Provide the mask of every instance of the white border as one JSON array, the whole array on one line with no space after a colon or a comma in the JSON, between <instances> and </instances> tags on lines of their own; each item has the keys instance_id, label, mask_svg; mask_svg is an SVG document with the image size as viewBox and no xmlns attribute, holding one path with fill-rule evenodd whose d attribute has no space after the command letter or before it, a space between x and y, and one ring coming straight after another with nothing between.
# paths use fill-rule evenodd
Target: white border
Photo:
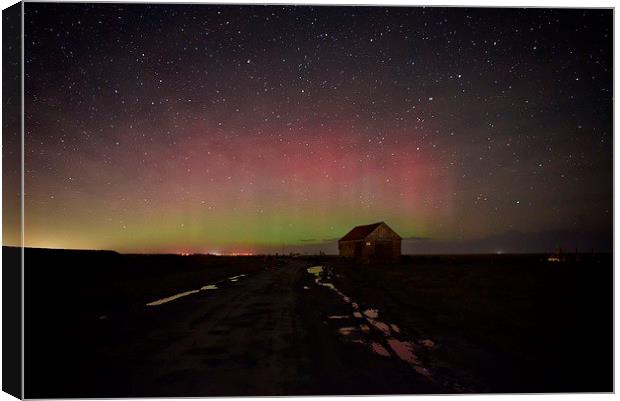
<instances>
[{"instance_id":1,"label":"white border","mask_svg":"<svg viewBox=\"0 0 620 401\"><path fill-rule=\"evenodd\" d=\"M305 2L293 1L260 1L248 0L208 1L152 0L148 3L188 3L211 4L287 4L328 5L425 6L459 6L482 7L534 7L579 8L615 8L615 1L593 0L586 1L568 0L560 1L546 0L542 2L533 0L522 0L515 2L500 0L455 1L445 0L427 0L423 1L401 0L341 0L337 1L329 0L314 0ZM605 394L554 394L546 395L464 395L470 399L484 399L490 397L510 401L526 397L530 400L564 400L568 399L591 400L609 399L615 395ZM374 399L397 400L409 400L414 398L421 401L434 399L438 396L419 396L379 396ZM324 400L340 400L344 401L357 400L364 397L319 397ZM617 309L617 299L614 292L614 325L615 341L618 332L616 324L615 313ZM615 14L614 17L614 67L619 50L615 38ZM23 208L24 199L22 195L21 204L22 245L24 240L23 225L24 221ZM0 4L3 9L17 3L10 0L0 0ZM24 138L23 131L24 117L22 112L22 162L24 158ZM617 165L614 157L614 189L618 175ZM15 399L5 393L0 393L0 401ZM614 155L618 154L620 147L618 141L614 141ZM614 230L614 249L618 249L619 240ZM618 209L620 202L615 196L614 190L614 211ZM614 93L617 93L616 72L614 68ZM614 368L614 386L618 381L618 371ZM614 289L618 287L618 276L614 273ZM23 313L23 263L22 265L22 317ZM23 196L24 182L24 177L22 168L21 186ZM127 3L145 3L145 1L123 1ZM617 216L614 212L614 229L617 225ZM22 89L23 85L23 49L22 49ZM617 360L617 348L614 347L614 360ZM22 6L22 38L23 34L23 4ZM616 104L614 100L614 118L616 114ZM288 397L292 398L319 398L317 397ZM0 270L2 265L1 252L0 254ZM0 173L0 196L2 178ZM589 367L574 367L578 369L586 369ZM172 398L172 400L182 400L185 398ZM235 397L228 400L243 400ZM158 399L143 398L148 401ZM0 212L0 225L2 222L2 217ZM0 298L0 309L3 304ZM22 111L24 106L22 96ZM614 134L615 132L615 117L614 119ZM615 253L614 255L614 269L615 267ZM0 365L0 379L2 370ZM0 320L0 330L2 325Z\"/></svg>"}]
</instances>

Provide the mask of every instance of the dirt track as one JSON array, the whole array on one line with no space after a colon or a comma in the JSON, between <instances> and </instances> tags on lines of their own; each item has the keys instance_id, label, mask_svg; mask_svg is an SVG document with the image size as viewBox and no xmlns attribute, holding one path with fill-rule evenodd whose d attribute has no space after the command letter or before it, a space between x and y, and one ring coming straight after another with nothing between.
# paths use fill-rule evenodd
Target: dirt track
<instances>
[{"instance_id":1,"label":"dirt track","mask_svg":"<svg viewBox=\"0 0 620 401\"><path fill-rule=\"evenodd\" d=\"M123 362L105 373L108 378L94 377L88 388L102 395L162 396L271 395L400 393L432 393L445 391L426 376L424 368L394 329L379 320L377 312L356 310L356 303L329 283L329 270L314 274L308 273L309 263L292 260L286 265L275 268L269 267L256 273L212 283L218 289L207 289L154 306L137 307L124 316L104 316L99 322L103 331L107 331L117 341L109 341L98 356L106 361L104 365L112 366L114 360ZM175 294L161 294L163 299Z\"/></svg>"},{"instance_id":2,"label":"dirt track","mask_svg":"<svg viewBox=\"0 0 620 401\"><path fill-rule=\"evenodd\" d=\"M27 398L158 396L385 394L511 392L612 391L612 271L611 255L579 264L557 266L538 261L537 256L437 258L419 258L409 264L361 266L336 258L226 257L158 255L125 255L88 251L28 250L30 266L26 271L25 389ZM572 347L594 333L601 339L585 347ZM574 366L591 366L585 371Z\"/></svg>"}]
</instances>

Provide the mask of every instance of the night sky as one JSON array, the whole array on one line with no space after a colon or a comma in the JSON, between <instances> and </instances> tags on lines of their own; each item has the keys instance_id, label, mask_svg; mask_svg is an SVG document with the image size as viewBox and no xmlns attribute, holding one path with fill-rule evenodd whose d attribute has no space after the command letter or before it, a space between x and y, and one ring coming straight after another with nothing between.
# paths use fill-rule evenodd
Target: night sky
<instances>
[{"instance_id":1,"label":"night sky","mask_svg":"<svg viewBox=\"0 0 620 401\"><path fill-rule=\"evenodd\" d=\"M404 253L553 251L555 247L611 250L613 205L612 10L351 7L77 4L25 3L25 246L64 248L112 249L124 252L335 252L335 240L355 225L385 221L402 236Z\"/></svg>"}]
</instances>

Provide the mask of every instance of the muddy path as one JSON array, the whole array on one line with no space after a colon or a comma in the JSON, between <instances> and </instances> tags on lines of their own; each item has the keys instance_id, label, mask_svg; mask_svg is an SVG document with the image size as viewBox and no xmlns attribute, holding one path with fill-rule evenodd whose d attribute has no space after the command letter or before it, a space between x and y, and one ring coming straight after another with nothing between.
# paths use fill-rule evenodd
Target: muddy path
<instances>
[{"instance_id":1,"label":"muddy path","mask_svg":"<svg viewBox=\"0 0 620 401\"><path fill-rule=\"evenodd\" d=\"M413 341L400 332L397 322L382 322L379 310L362 310L330 283L331 269L317 267L305 261L290 259L284 264L268 266L257 272L234 276L212 283L196 283L195 287L173 294L166 294L145 304L133 305L126 313L115 316L100 316L94 324L91 347L83 349L81 355L73 356L79 381L68 388L59 385L52 396L104 397L127 396L215 396L434 393L451 392L429 374L419 350L432 345L422 339Z\"/></svg>"},{"instance_id":2,"label":"muddy path","mask_svg":"<svg viewBox=\"0 0 620 401\"><path fill-rule=\"evenodd\" d=\"M315 304L320 306L321 316L319 317L332 333L337 335L340 344L355 349L359 358L371 354L376 357L368 363L378 364L377 355L381 358L389 372L379 373L374 377L379 377L387 383L389 391L396 393L459 393L464 389L458 384L434 373L433 352L436 344L432 339L421 336L418 332L403 330L399 321L385 318L382 310L362 299L357 299L345 290L338 287L346 279L329 265L322 266L318 265L307 268L308 273L313 276L314 286L310 285L303 288L310 292L315 292L325 301ZM388 381L387 374L394 375ZM400 379L394 380L397 375Z\"/></svg>"}]
</instances>

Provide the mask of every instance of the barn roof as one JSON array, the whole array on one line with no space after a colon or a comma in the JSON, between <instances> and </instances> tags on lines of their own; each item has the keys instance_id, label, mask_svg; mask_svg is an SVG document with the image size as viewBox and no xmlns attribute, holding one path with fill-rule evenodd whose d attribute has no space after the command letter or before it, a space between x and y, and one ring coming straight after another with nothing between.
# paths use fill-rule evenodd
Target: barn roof
<instances>
[{"instance_id":1,"label":"barn roof","mask_svg":"<svg viewBox=\"0 0 620 401\"><path fill-rule=\"evenodd\" d=\"M344 236L338 241L346 241L363 240L378 227L384 222L379 222L373 224L357 226L355 227Z\"/></svg>"}]
</instances>

